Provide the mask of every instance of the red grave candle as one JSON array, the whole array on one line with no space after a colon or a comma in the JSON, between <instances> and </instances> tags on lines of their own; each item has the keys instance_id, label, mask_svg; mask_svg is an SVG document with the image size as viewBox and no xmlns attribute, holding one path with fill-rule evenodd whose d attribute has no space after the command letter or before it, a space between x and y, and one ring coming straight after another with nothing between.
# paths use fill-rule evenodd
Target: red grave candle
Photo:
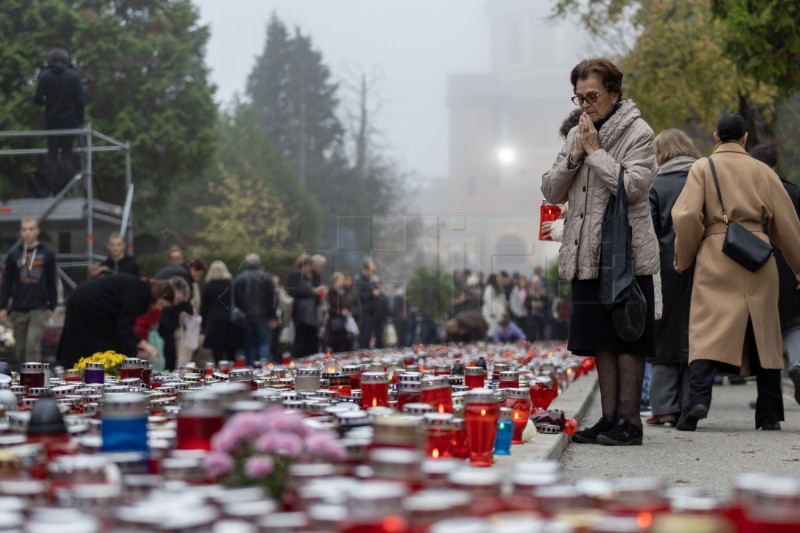
<instances>
[{"instance_id":1,"label":"red grave candle","mask_svg":"<svg viewBox=\"0 0 800 533\"><path fill-rule=\"evenodd\" d=\"M448 413L429 413L424 416L427 428L427 453L429 457L433 459L448 458L452 457L452 425L453 415Z\"/></svg>"},{"instance_id":2,"label":"red grave candle","mask_svg":"<svg viewBox=\"0 0 800 533\"><path fill-rule=\"evenodd\" d=\"M478 467L487 467L493 465L493 452L500 412L500 403L495 397L493 391L486 389L474 389L466 395L466 402L464 414L469 452L469 458L472 465Z\"/></svg>"},{"instance_id":3,"label":"red grave candle","mask_svg":"<svg viewBox=\"0 0 800 533\"><path fill-rule=\"evenodd\" d=\"M530 387L530 397L533 407L544 409L547 409L552 401L559 394L549 384L549 380L545 378L536 378L532 383Z\"/></svg>"},{"instance_id":4,"label":"red grave candle","mask_svg":"<svg viewBox=\"0 0 800 533\"><path fill-rule=\"evenodd\" d=\"M467 367L465 370L464 384L472 389L479 388L484 388L487 374L486 369L481 367Z\"/></svg>"},{"instance_id":5,"label":"red grave candle","mask_svg":"<svg viewBox=\"0 0 800 533\"><path fill-rule=\"evenodd\" d=\"M503 389L506 388L519 388L519 372L515 371L504 371L500 373L499 380L499 388Z\"/></svg>"},{"instance_id":6,"label":"red grave candle","mask_svg":"<svg viewBox=\"0 0 800 533\"><path fill-rule=\"evenodd\" d=\"M558 219L561 214L561 209L558 205L552 204L548 204L543 202L540 209L540 223L538 239L541 240L552 241L552 238L548 235L543 235L543 226L544 222L552 222Z\"/></svg>"},{"instance_id":7,"label":"red grave candle","mask_svg":"<svg viewBox=\"0 0 800 533\"><path fill-rule=\"evenodd\" d=\"M216 395L203 392L196 392L192 391L184 397L177 421L177 449L185 450L190 449L211 450L211 439L222 427L224 423L224 418L220 403Z\"/></svg>"},{"instance_id":8,"label":"red grave candle","mask_svg":"<svg viewBox=\"0 0 800 533\"><path fill-rule=\"evenodd\" d=\"M531 402L528 391L520 388L505 389L506 397L504 402L504 406L512 409L512 421L514 425L512 444L523 444L522 434L528 422L531 412Z\"/></svg>"},{"instance_id":9,"label":"red grave candle","mask_svg":"<svg viewBox=\"0 0 800 533\"><path fill-rule=\"evenodd\" d=\"M397 412L404 412L404 405L415 403L422 403L421 383L413 381L400 381L397 385Z\"/></svg>"},{"instance_id":10,"label":"red grave candle","mask_svg":"<svg viewBox=\"0 0 800 533\"><path fill-rule=\"evenodd\" d=\"M389 407L389 386L387 373L383 372L364 372L361 377L361 384L362 406L365 409L378 406Z\"/></svg>"},{"instance_id":11,"label":"red grave candle","mask_svg":"<svg viewBox=\"0 0 800 533\"><path fill-rule=\"evenodd\" d=\"M432 406L435 412L442 413L453 413L452 393L449 382L449 379L445 376L433 377L423 378L422 383L421 401Z\"/></svg>"}]
</instances>

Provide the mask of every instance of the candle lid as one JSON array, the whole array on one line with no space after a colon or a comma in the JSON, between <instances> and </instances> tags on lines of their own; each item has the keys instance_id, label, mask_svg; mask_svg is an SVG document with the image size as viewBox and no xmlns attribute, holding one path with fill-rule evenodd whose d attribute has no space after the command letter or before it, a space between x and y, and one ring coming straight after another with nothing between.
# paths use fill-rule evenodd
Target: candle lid
<instances>
[{"instance_id":1,"label":"candle lid","mask_svg":"<svg viewBox=\"0 0 800 533\"><path fill-rule=\"evenodd\" d=\"M453 419L454 419L454 415L447 413L432 413L425 413L423 417L428 427L431 428L433 427L442 428L450 426Z\"/></svg>"},{"instance_id":2,"label":"candle lid","mask_svg":"<svg viewBox=\"0 0 800 533\"><path fill-rule=\"evenodd\" d=\"M398 381L402 383L403 382L420 382L422 378L422 373L415 371L410 372L403 372L398 374Z\"/></svg>"},{"instance_id":3,"label":"candle lid","mask_svg":"<svg viewBox=\"0 0 800 533\"><path fill-rule=\"evenodd\" d=\"M423 403L408 403L403 406L403 413L407 414L420 416L426 413L431 413L435 409L431 405Z\"/></svg>"},{"instance_id":4,"label":"candle lid","mask_svg":"<svg viewBox=\"0 0 800 533\"><path fill-rule=\"evenodd\" d=\"M430 376L422 379L422 390L428 390L444 388L450 388L450 384L449 380L447 376Z\"/></svg>"},{"instance_id":5,"label":"candle lid","mask_svg":"<svg viewBox=\"0 0 800 533\"><path fill-rule=\"evenodd\" d=\"M102 410L102 415L143 415L145 408L145 395L138 393L134 393L123 392L119 393L107 394L103 397Z\"/></svg>"},{"instance_id":6,"label":"candle lid","mask_svg":"<svg viewBox=\"0 0 800 533\"><path fill-rule=\"evenodd\" d=\"M465 371L465 375L485 375L487 372L486 368L478 366L476 367L466 367Z\"/></svg>"},{"instance_id":7,"label":"candle lid","mask_svg":"<svg viewBox=\"0 0 800 533\"><path fill-rule=\"evenodd\" d=\"M373 384L388 383L388 374L384 372L364 372L362 375L362 384Z\"/></svg>"},{"instance_id":8,"label":"candle lid","mask_svg":"<svg viewBox=\"0 0 800 533\"><path fill-rule=\"evenodd\" d=\"M42 363L38 362L26 362L21 365L22 372L42 372L44 367Z\"/></svg>"},{"instance_id":9,"label":"candle lid","mask_svg":"<svg viewBox=\"0 0 800 533\"><path fill-rule=\"evenodd\" d=\"M499 418L502 420L511 420L512 418L513 412L511 408L505 407L501 407L500 410L500 414Z\"/></svg>"},{"instance_id":10,"label":"candle lid","mask_svg":"<svg viewBox=\"0 0 800 533\"><path fill-rule=\"evenodd\" d=\"M418 392L422 390L422 383L418 381L399 381L396 386L397 393L401 393Z\"/></svg>"},{"instance_id":11,"label":"candle lid","mask_svg":"<svg viewBox=\"0 0 800 533\"><path fill-rule=\"evenodd\" d=\"M493 390L482 388L475 388L465 394L466 403L497 403L498 401Z\"/></svg>"},{"instance_id":12,"label":"candle lid","mask_svg":"<svg viewBox=\"0 0 800 533\"><path fill-rule=\"evenodd\" d=\"M510 371L504 371L500 372L500 380L503 381L514 381L519 379L519 372L517 371L512 371L508 370Z\"/></svg>"},{"instance_id":13,"label":"candle lid","mask_svg":"<svg viewBox=\"0 0 800 533\"><path fill-rule=\"evenodd\" d=\"M504 393L506 398L517 399L530 399L530 394L528 390L520 388L505 388L500 390Z\"/></svg>"},{"instance_id":14,"label":"candle lid","mask_svg":"<svg viewBox=\"0 0 800 533\"><path fill-rule=\"evenodd\" d=\"M319 369L315 368L298 368L297 371L297 376L319 376L321 372L320 371Z\"/></svg>"},{"instance_id":15,"label":"candle lid","mask_svg":"<svg viewBox=\"0 0 800 533\"><path fill-rule=\"evenodd\" d=\"M251 381L254 377L253 370L248 368L235 368L230 371L229 376L230 381Z\"/></svg>"},{"instance_id":16,"label":"candle lid","mask_svg":"<svg viewBox=\"0 0 800 533\"><path fill-rule=\"evenodd\" d=\"M348 376L361 374L361 367L358 365L346 365L341 367L341 373Z\"/></svg>"}]
</instances>

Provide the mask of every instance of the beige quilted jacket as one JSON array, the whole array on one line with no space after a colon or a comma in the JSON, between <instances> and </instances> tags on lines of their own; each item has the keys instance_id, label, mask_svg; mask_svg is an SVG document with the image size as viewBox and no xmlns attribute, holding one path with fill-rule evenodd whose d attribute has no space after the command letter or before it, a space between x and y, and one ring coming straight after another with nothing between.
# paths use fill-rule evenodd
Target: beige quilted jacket
<instances>
[{"instance_id":1,"label":"beige quilted jacket","mask_svg":"<svg viewBox=\"0 0 800 533\"><path fill-rule=\"evenodd\" d=\"M570 202L559 257L559 274L563 280L599 278L599 265L602 217L611 194L616 194L618 176L620 165L625 168L624 181L627 196L635 260L636 275L654 275L660 270L659 249L649 209L649 192L657 170L652 130L641 117L641 113L631 100L624 100L617 111L599 130L600 148L587 157L573 170L568 169L567 156L573 151L576 135L576 127L571 130L551 170L543 175L541 189L545 199L551 203Z\"/></svg>"}]
</instances>

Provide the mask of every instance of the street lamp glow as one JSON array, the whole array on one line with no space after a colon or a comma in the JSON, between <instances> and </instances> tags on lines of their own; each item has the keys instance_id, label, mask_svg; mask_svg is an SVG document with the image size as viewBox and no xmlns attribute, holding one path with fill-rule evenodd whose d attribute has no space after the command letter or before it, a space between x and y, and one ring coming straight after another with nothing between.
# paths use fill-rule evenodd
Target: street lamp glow
<instances>
[{"instance_id":1,"label":"street lamp glow","mask_svg":"<svg viewBox=\"0 0 800 533\"><path fill-rule=\"evenodd\" d=\"M516 158L516 154L514 149L510 147L500 147L497 152L497 156L498 162L502 165L509 165L513 163Z\"/></svg>"}]
</instances>

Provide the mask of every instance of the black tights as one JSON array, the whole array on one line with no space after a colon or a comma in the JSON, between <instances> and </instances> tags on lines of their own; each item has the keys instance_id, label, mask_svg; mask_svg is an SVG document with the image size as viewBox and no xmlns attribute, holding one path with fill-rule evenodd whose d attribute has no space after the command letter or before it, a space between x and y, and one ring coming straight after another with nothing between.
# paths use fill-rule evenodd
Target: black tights
<instances>
[{"instance_id":1,"label":"black tights","mask_svg":"<svg viewBox=\"0 0 800 533\"><path fill-rule=\"evenodd\" d=\"M614 420L624 418L633 425L641 427L640 408L642 386L645 363L645 357L627 354L618 354L599 352L596 355L596 365L601 398L602 413L604 417Z\"/></svg>"}]
</instances>

